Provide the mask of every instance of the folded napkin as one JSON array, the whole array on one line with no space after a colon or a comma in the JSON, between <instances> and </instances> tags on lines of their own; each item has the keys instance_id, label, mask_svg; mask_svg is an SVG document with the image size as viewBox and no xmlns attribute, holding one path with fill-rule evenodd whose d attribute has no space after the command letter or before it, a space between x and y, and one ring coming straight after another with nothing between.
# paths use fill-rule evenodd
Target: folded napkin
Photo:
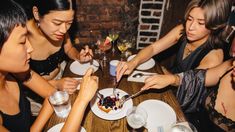
<instances>
[{"instance_id":1,"label":"folded napkin","mask_svg":"<svg viewBox=\"0 0 235 132\"><path fill-rule=\"evenodd\" d=\"M136 70L130 75L129 76L127 79L128 81L139 82L144 82L147 77L150 77L148 76L144 76L137 78L136 76L135 78L132 76L138 73L149 74L157 75L156 74L158 73L145 72Z\"/></svg>"}]
</instances>

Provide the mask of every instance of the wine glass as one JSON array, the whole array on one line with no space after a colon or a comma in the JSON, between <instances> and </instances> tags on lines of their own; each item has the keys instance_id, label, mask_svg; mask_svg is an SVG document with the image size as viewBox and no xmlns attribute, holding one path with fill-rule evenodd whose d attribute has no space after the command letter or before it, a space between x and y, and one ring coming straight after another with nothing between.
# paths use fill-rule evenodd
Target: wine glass
<instances>
[{"instance_id":1,"label":"wine glass","mask_svg":"<svg viewBox=\"0 0 235 132\"><path fill-rule=\"evenodd\" d=\"M196 127L192 124L188 122L177 122L171 126L170 131L171 132L197 132L197 131Z\"/></svg>"},{"instance_id":2,"label":"wine glass","mask_svg":"<svg viewBox=\"0 0 235 132\"><path fill-rule=\"evenodd\" d=\"M119 32L114 30L115 29L111 29L109 33L109 37L111 38L112 47L112 51L114 54L115 50L114 44L119 36Z\"/></svg>"},{"instance_id":3,"label":"wine glass","mask_svg":"<svg viewBox=\"0 0 235 132\"><path fill-rule=\"evenodd\" d=\"M103 54L103 59L101 60L106 61L107 60L106 53L104 53L112 47L112 46L109 40L106 39L108 38L104 39L100 39L97 41L97 45L100 50Z\"/></svg>"},{"instance_id":4,"label":"wine glass","mask_svg":"<svg viewBox=\"0 0 235 132\"><path fill-rule=\"evenodd\" d=\"M133 128L133 131L135 131L135 129L138 129L142 127L146 124L147 117L147 113L144 109L139 107L133 106L133 107L127 110L127 122L129 125L129 126Z\"/></svg>"},{"instance_id":5,"label":"wine glass","mask_svg":"<svg viewBox=\"0 0 235 132\"><path fill-rule=\"evenodd\" d=\"M131 43L126 39L120 39L118 43L117 44L118 49L121 51L121 58L122 58L126 57L125 53L127 50L127 49L131 47Z\"/></svg>"}]
</instances>

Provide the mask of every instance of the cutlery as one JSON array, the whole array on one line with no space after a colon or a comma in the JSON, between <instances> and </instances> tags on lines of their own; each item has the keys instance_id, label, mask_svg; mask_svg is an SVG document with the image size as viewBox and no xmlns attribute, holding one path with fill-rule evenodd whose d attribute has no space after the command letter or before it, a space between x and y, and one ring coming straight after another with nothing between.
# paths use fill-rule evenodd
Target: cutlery
<instances>
[{"instance_id":1,"label":"cutlery","mask_svg":"<svg viewBox=\"0 0 235 132\"><path fill-rule=\"evenodd\" d=\"M103 103L104 97L103 93L102 95L99 91L95 92L97 93L97 97L101 100L101 106Z\"/></svg>"},{"instance_id":2,"label":"cutlery","mask_svg":"<svg viewBox=\"0 0 235 132\"><path fill-rule=\"evenodd\" d=\"M141 90L131 95L125 95L121 98L120 103L121 104L123 104L128 100L137 96L145 90Z\"/></svg>"},{"instance_id":3,"label":"cutlery","mask_svg":"<svg viewBox=\"0 0 235 132\"><path fill-rule=\"evenodd\" d=\"M115 80L115 84L113 88L113 94L115 97L116 99L116 94L115 93L116 89L118 86L120 81L117 82L116 78Z\"/></svg>"},{"instance_id":4,"label":"cutlery","mask_svg":"<svg viewBox=\"0 0 235 132\"><path fill-rule=\"evenodd\" d=\"M151 76L156 74L154 73L145 74L143 73L137 73L132 76L134 78L139 78L143 76Z\"/></svg>"}]
</instances>

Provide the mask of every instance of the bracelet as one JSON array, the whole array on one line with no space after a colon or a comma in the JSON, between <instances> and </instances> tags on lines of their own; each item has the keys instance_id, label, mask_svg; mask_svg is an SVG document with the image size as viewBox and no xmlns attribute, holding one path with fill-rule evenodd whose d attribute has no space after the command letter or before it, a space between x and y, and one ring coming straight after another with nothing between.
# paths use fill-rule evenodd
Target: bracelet
<instances>
[{"instance_id":1,"label":"bracelet","mask_svg":"<svg viewBox=\"0 0 235 132\"><path fill-rule=\"evenodd\" d=\"M174 81L172 85L173 86L177 86L178 85L178 81L181 80L178 78L181 78L177 75L179 74L172 75L174 76Z\"/></svg>"}]
</instances>

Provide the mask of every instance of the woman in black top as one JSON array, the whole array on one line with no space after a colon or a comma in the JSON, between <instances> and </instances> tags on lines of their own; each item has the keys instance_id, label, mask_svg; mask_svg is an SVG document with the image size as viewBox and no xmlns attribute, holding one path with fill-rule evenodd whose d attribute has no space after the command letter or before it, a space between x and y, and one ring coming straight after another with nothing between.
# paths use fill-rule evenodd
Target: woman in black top
<instances>
[{"instance_id":1,"label":"woman in black top","mask_svg":"<svg viewBox=\"0 0 235 132\"><path fill-rule=\"evenodd\" d=\"M169 75L155 75L155 84L153 88L161 89L169 85L179 85L177 92L177 97L180 104L184 112L195 114L194 118L198 119L194 123L200 132L206 132L210 131L217 132L227 131L231 132L235 131L235 69L235 34L233 31L232 38L231 44L232 42L230 53L233 58L229 60L224 62L220 65L216 67L206 70L189 70L183 74ZM145 85L141 90L146 90L150 88L149 85ZM146 83L149 84L149 83L153 77L151 77L146 79ZM235 27L232 26L234 32L235 31ZM205 88L205 86L209 88Z\"/></svg>"},{"instance_id":2,"label":"woman in black top","mask_svg":"<svg viewBox=\"0 0 235 132\"><path fill-rule=\"evenodd\" d=\"M120 80L121 76L125 74L129 74L139 65L155 55L177 44L180 46L177 57L175 65L166 73L170 74L170 72L174 73L178 73L197 68L200 69L205 69L213 67L218 65L223 62L223 54L222 45L223 43L221 39L222 32L226 25L231 11L232 1L230 0L192 0L188 5L185 14L185 21L181 24L176 26L167 34L152 44L141 50L131 61L127 62L120 62L117 68L117 80Z\"/></svg>"},{"instance_id":3,"label":"woman in black top","mask_svg":"<svg viewBox=\"0 0 235 132\"><path fill-rule=\"evenodd\" d=\"M11 0L5 0L4 4L0 4L0 63L0 130L2 132L9 132L7 131L15 132L42 131L44 126L50 117L53 112L53 109L46 98L44 102L43 106L37 118L31 127L30 121L31 119L30 106L21 89L22 83L26 84L33 90L39 94L46 96L45 92L42 92L42 86L49 87L48 91L50 91L51 87L42 77L31 71L30 71L29 67L30 54L33 50L33 49L26 36L27 30L25 25L26 21L26 16L22 8L17 4ZM78 131L87 105L94 95L98 87L97 77L91 75L93 70L89 68L85 75L81 84L80 91L75 101L68 117L61 131Z\"/></svg>"},{"instance_id":4,"label":"woman in black top","mask_svg":"<svg viewBox=\"0 0 235 132\"><path fill-rule=\"evenodd\" d=\"M16 0L19 4L23 6L28 13L28 20L26 24L28 31L27 37L35 50L31 53L30 68L50 82L53 86L60 90L64 90L71 94L75 91L79 82L75 79L70 77L65 77L61 78L65 66L65 62L69 59L76 60L80 62L87 62L92 58L93 54L91 49L87 45L80 52L74 47L70 39L68 32L75 18L76 4L75 0L51 0L47 1L41 0L26 0L28 1L20 0Z\"/></svg>"}]
</instances>

